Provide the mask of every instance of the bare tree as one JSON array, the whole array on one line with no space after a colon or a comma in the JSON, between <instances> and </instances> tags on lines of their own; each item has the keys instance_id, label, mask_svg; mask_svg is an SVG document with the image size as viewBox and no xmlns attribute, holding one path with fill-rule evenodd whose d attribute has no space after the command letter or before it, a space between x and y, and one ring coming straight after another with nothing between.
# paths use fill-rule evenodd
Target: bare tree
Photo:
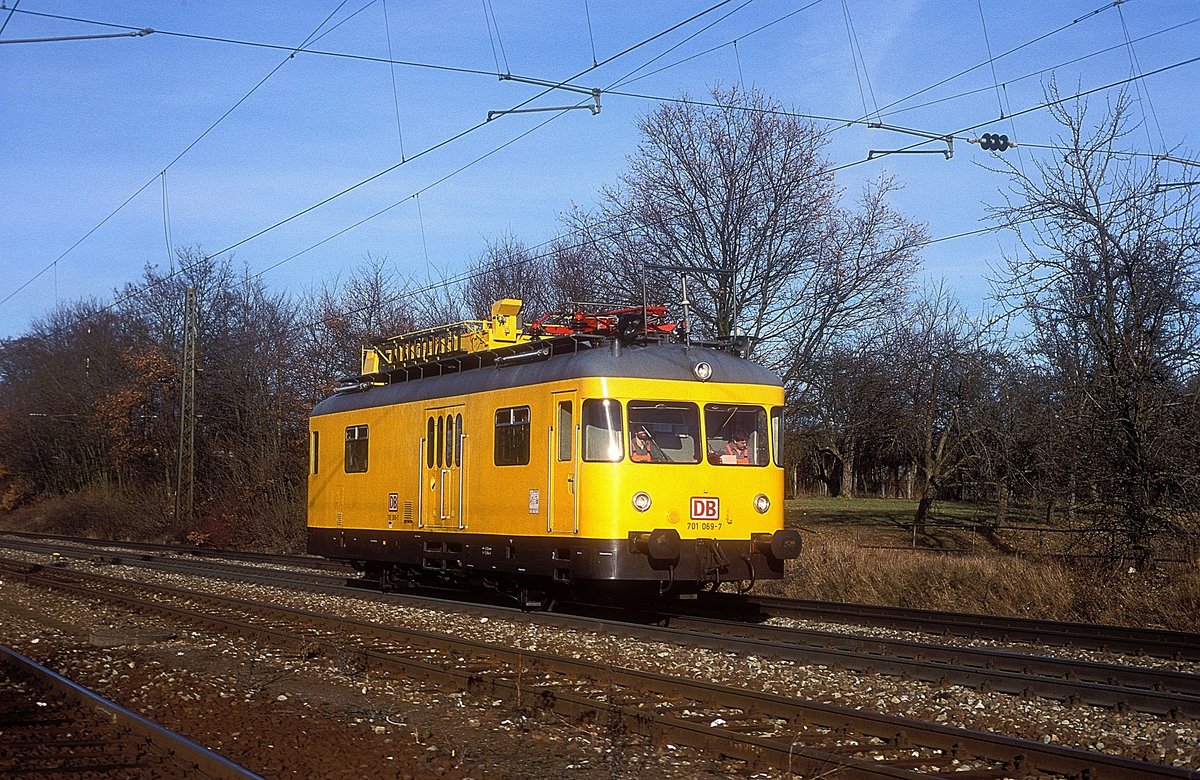
<instances>
[{"instance_id":1,"label":"bare tree","mask_svg":"<svg viewBox=\"0 0 1200 780\"><path fill-rule=\"evenodd\" d=\"M689 292L694 314L693 330L721 337L738 330L762 345L763 358L795 378L839 330L860 325L903 300L906 283L916 267L915 251L925 239L924 229L905 220L886 204L895 183L887 178L866 186L855 209L843 209L830 170L820 155L827 133L816 125L791 116L759 92L713 89L714 106L685 101L664 105L641 121L642 141L619 185L602 190L603 203L594 213L575 208L565 219L592 248L591 267L611 298L639 299L644 266L690 269ZM678 286L673 273L646 274L650 294L663 301Z\"/></svg>"},{"instance_id":2,"label":"bare tree","mask_svg":"<svg viewBox=\"0 0 1200 780\"><path fill-rule=\"evenodd\" d=\"M489 317L493 302L505 298L515 298L524 301L524 311L543 313L560 304L551 285L549 255L533 253L527 249L522 241L510 234L505 234L495 241L489 242L483 255L472 265L463 292L465 306L471 317L481 319Z\"/></svg>"},{"instance_id":3,"label":"bare tree","mask_svg":"<svg viewBox=\"0 0 1200 780\"><path fill-rule=\"evenodd\" d=\"M918 531L923 533L928 511L956 473L968 465L972 457L971 441L977 435L980 422L976 417L991 378L993 356L981 342L981 329L942 286L925 292L894 326L894 353L903 371L896 381L907 399L908 419L898 428L897 433L915 466L918 503L914 518Z\"/></svg>"},{"instance_id":4,"label":"bare tree","mask_svg":"<svg viewBox=\"0 0 1200 780\"><path fill-rule=\"evenodd\" d=\"M807 391L793 400L792 411L812 442L817 475L834 496L849 498L855 496L855 477L862 459L868 457L878 461L886 451L897 427L903 424L906 409L897 380L899 365L889 346L895 342L892 332L878 330L863 333L855 342L833 347L823 352L807 373Z\"/></svg>"},{"instance_id":5,"label":"bare tree","mask_svg":"<svg viewBox=\"0 0 1200 780\"><path fill-rule=\"evenodd\" d=\"M1100 517L1121 529L1123 548L1145 559L1152 537L1178 526L1182 513L1193 511L1197 501L1195 432L1185 419L1192 404L1200 345L1200 228L1195 187L1166 187L1158 168L1118 148L1129 132L1129 98L1122 94L1095 127L1089 127L1086 103L1063 104L1052 83L1049 87L1050 106L1064 131L1065 154L1040 163L1030 175L1008 165L1013 193L993 212L1019 234L1024 252L1008 260L1000 281L1000 294L1032 324L1032 351L1064 381L1063 418L1086 448L1084 463Z\"/></svg>"},{"instance_id":6,"label":"bare tree","mask_svg":"<svg viewBox=\"0 0 1200 780\"><path fill-rule=\"evenodd\" d=\"M339 379L357 374L361 369L361 347L371 341L412 331L418 328L422 312L422 305L415 305L407 292L410 283L401 277L387 258L369 255L345 282L338 280L328 282L305 296L301 319L305 322L303 338L305 365L308 373L306 399L311 404L330 391Z\"/></svg>"}]
</instances>

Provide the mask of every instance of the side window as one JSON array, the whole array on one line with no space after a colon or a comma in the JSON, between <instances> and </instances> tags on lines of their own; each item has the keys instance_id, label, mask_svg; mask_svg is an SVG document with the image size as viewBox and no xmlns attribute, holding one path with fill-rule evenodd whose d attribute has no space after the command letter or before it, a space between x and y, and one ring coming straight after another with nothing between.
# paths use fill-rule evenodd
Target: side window
<instances>
[{"instance_id":1,"label":"side window","mask_svg":"<svg viewBox=\"0 0 1200 780\"><path fill-rule=\"evenodd\" d=\"M364 425L346 427L345 458L345 473L363 473L367 471L368 465L368 426Z\"/></svg>"},{"instance_id":2,"label":"side window","mask_svg":"<svg viewBox=\"0 0 1200 780\"><path fill-rule=\"evenodd\" d=\"M454 443L456 439L456 433L454 416L451 414L447 414L445 419L446 423L445 463L447 467L454 465Z\"/></svg>"},{"instance_id":3,"label":"side window","mask_svg":"<svg viewBox=\"0 0 1200 780\"><path fill-rule=\"evenodd\" d=\"M497 409L495 420L495 439L494 456L495 464L499 466L528 464L530 460L530 410L528 406Z\"/></svg>"},{"instance_id":4,"label":"side window","mask_svg":"<svg viewBox=\"0 0 1200 780\"><path fill-rule=\"evenodd\" d=\"M455 440L454 459L455 466L462 467L463 427L462 414L457 414L455 429L457 433Z\"/></svg>"},{"instance_id":5,"label":"side window","mask_svg":"<svg viewBox=\"0 0 1200 780\"><path fill-rule=\"evenodd\" d=\"M437 430L436 432L437 438L435 451L436 455L436 463L439 468L443 466L443 448L445 432L444 427L444 419L440 415L437 419Z\"/></svg>"},{"instance_id":6,"label":"side window","mask_svg":"<svg viewBox=\"0 0 1200 780\"><path fill-rule=\"evenodd\" d=\"M599 462L616 462L621 460L624 454L622 412L620 403L612 399L587 399L582 404L582 456L584 461Z\"/></svg>"},{"instance_id":7,"label":"side window","mask_svg":"<svg viewBox=\"0 0 1200 780\"><path fill-rule=\"evenodd\" d=\"M771 407L770 413L771 417L771 444L773 461L776 466L782 466L783 462L783 438L784 432L783 407Z\"/></svg>"},{"instance_id":8,"label":"side window","mask_svg":"<svg viewBox=\"0 0 1200 780\"><path fill-rule=\"evenodd\" d=\"M573 416L573 405L571 401L560 401L557 406L556 432L557 430L557 460L561 462L571 460L572 456Z\"/></svg>"},{"instance_id":9,"label":"side window","mask_svg":"<svg viewBox=\"0 0 1200 780\"><path fill-rule=\"evenodd\" d=\"M434 468L434 463L436 443L435 436L435 423L433 417L429 417L427 421L426 444L426 464L427 468Z\"/></svg>"}]
</instances>

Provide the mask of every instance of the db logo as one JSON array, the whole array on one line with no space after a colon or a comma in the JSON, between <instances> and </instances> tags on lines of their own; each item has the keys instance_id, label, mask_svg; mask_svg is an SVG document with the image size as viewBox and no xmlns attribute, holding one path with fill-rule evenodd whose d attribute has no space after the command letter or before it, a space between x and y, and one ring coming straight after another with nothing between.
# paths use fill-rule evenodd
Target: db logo
<instances>
[{"instance_id":1,"label":"db logo","mask_svg":"<svg viewBox=\"0 0 1200 780\"><path fill-rule=\"evenodd\" d=\"M696 520L720 520L719 499L715 497L691 497L691 519Z\"/></svg>"}]
</instances>

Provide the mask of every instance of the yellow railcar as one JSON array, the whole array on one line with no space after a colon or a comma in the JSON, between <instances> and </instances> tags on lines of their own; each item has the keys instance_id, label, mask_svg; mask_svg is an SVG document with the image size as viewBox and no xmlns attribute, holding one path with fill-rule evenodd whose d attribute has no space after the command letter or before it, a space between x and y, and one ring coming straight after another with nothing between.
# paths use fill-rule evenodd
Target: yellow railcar
<instances>
[{"instance_id":1,"label":"yellow railcar","mask_svg":"<svg viewBox=\"0 0 1200 780\"><path fill-rule=\"evenodd\" d=\"M472 581L493 586L532 605L545 597L637 584L684 595L716 584L782 577L785 560L799 555L799 534L783 528L781 449L784 395L777 376L730 351L684 343L635 316L578 320L558 328L517 329L518 301L500 301L490 321L450 326L394 339L365 351L363 375L312 411L308 514L308 551L349 561L388 588L410 581Z\"/></svg>"}]
</instances>

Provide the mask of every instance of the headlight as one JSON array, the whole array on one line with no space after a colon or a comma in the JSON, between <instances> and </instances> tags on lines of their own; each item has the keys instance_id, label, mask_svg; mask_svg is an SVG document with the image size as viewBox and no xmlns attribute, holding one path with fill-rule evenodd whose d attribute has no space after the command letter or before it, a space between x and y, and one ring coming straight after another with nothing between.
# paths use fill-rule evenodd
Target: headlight
<instances>
[{"instance_id":1,"label":"headlight","mask_svg":"<svg viewBox=\"0 0 1200 780\"><path fill-rule=\"evenodd\" d=\"M765 494L759 493L754 500L754 508L760 513L765 513L770 509L771 503L769 498Z\"/></svg>"},{"instance_id":2,"label":"headlight","mask_svg":"<svg viewBox=\"0 0 1200 780\"><path fill-rule=\"evenodd\" d=\"M692 367L692 371L695 377L701 381L706 381L712 377L712 366L706 362L702 361L697 363Z\"/></svg>"},{"instance_id":3,"label":"headlight","mask_svg":"<svg viewBox=\"0 0 1200 780\"><path fill-rule=\"evenodd\" d=\"M632 501L633 505L638 512L645 512L651 507L652 501L650 495L642 490L633 495Z\"/></svg>"}]
</instances>

